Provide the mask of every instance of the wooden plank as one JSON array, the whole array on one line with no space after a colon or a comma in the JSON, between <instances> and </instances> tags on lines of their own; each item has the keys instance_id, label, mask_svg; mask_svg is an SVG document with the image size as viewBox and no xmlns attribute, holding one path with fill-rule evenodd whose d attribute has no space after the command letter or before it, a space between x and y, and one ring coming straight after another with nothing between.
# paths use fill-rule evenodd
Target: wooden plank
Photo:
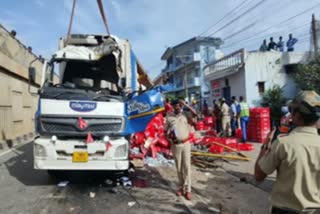
<instances>
[{"instance_id":1,"label":"wooden plank","mask_svg":"<svg viewBox=\"0 0 320 214\"><path fill-rule=\"evenodd\" d=\"M242 157L231 155L226 155L216 154L201 152L192 152L192 155L195 156L209 157L222 158L229 159L238 160L242 160L247 161L252 160L248 157L249 158Z\"/></svg>"}]
</instances>

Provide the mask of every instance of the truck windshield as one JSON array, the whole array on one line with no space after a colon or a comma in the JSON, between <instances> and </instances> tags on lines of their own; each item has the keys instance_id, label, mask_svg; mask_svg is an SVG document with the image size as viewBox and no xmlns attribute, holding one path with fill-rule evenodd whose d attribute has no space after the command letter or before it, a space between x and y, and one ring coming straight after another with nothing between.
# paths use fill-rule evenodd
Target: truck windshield
<instances>
[{"instance_id":1,"label":"truck windshield","mask_svg":"<svg viewBox=\"0 0 320 214\"><path fill-rule=\"evenodd\" d=\"M73 60L62 61L51 63L52 70L59 70L60 76L60 83L56 84L53 84L53 87L45 87L43 91L42 95L48 98L55 99L81 99L103 101L117 100L121 99L121 92L118 86L119 77L117 72L115 58L111 53L110 55L102 57L100 60L95 61Z\"/></svg>"}]
</instances>

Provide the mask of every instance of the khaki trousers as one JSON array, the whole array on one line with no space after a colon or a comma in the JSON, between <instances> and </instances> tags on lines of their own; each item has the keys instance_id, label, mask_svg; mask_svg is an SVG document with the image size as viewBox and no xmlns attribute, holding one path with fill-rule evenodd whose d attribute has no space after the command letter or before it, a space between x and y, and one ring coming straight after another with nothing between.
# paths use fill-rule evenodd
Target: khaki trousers
<instances>
[{"instance_id":1,"label":"khaki trousers","mask_svg":"<svg viewBox=\"0 0 320 214\"><path fill-rule=\"evenodd\" d=\"M222 124L223 136L226 137L231 136L231 129L230 125L231 117L229 116L223 116L222 119Z\"/></svg>"},{"instance_id":2,"label":"khaki trousers","mask_svg":"<svg viewBox=\"0 0 320 214\"><path fill-rule=\"evenodd\" d=\"M175 161L177 172L179 182L178 185L181 189L187 192L191 192L191 145L188 141L187 143L177 144L173 144L171 148L172 148L173 156Z\"/></svg>"}]
</instances>

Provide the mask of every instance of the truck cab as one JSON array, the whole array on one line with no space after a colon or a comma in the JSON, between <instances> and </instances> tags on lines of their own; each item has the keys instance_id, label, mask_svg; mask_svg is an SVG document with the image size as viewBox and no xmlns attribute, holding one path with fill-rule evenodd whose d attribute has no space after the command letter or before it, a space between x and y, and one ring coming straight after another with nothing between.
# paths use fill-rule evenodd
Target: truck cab
<instances>
[{"instance_id":1,"label":"truck cab","mask_svg":"<svg viewBox=\"0 0 320 214\"><path fill-rule=\"evenodd\" d=\"M39 135L34 142L34 168L44 170L100 170L123 171L129 169L129 143L126 137L133 132L143 130L148 120L163 107L163 100L159 90L140 92L152 87L152 83L147 76L132 51L128 40L120 39L114 36L104 35L72 35L68 38L60 38L59 49L44 66L42 86L39 92L39 98L38 109L36 113L36 130ZM53 73L59 73L60 80L58 84L53 83Z\"/></svg>"}]
</instances>

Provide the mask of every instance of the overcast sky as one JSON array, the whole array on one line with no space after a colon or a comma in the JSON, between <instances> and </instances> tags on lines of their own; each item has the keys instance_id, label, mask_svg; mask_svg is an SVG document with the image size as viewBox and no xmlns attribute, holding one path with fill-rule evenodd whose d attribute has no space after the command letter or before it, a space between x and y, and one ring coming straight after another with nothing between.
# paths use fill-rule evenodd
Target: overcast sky
<instances>
[{"instance_id":1,"label":"overcast sky","mask_svg":"<svg viewBox=\"0 0 320 214\"><path fill-rule=\"evenodd\" d=\"M160 58L166 47L175 45L200 34L214 24L229 11L245 0L103 0L110 27L111 33L120 37L130 39L133 49L143 65L149 71L151 76L154 77L159 74L164 65ZM256 50L260 45L262 40L271 36L277 38L282 34L285 40L290 31L300 40L296 48L301 51L310 49L310 44L308 40L312 13L316 13L316 17L320 18L320 0L247 0L244 5L232 14L226 17L222 22L202 35L207 36L211 34L233 19L237 20L212 36L226 38L235 33L240 32L226 41L222 51L227 54L240 48L244 47L250 50ZM72 6L72 0L0 0L0 23L10 30L17 30L17 38L28 46L32 46L35 53L49 58L57 48L58 38L66 35ZM76 8L72 33L106 33L101 20L97 5L95 0L78 0ZM315 8L287 22L282 22L316 5ZM261 1L258 7L240 18L238 16ZM251 27L243 32L242 29L247 26ZM250 40L240 41L252 37Z\"/></svg>"}]
</instances>

